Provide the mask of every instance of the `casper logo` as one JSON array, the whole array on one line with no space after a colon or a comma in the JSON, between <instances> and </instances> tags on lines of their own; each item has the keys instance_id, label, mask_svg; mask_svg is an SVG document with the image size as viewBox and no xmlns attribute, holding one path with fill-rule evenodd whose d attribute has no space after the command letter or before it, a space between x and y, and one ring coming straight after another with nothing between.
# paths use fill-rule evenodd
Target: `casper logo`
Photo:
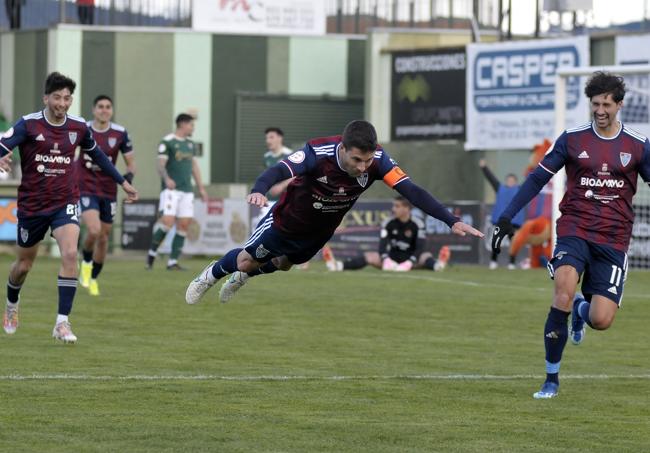
<instances>
[{"instance_id":1,"label":"casper logo","mask_svg":"<svg viewBox=\"0 0 650 453\"><path fill-rule=\"evenodd\" d=\"M521 110L551 110L554 106L555 73L560 68L579 66L581 62L576 48L572 46L557 47L523 49L479 52L474 62L474 104L479 112L487 112ZM567 100L567 108L574 108L581 94L578 77L568 81Z\"/></svg>"}]
</instances>

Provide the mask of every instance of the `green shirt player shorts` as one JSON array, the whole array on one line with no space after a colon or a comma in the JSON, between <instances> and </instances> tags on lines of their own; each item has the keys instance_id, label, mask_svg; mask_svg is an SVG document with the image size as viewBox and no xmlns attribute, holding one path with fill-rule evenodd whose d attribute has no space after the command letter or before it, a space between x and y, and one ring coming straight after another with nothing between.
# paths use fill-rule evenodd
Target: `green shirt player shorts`
<instances>
[{"instance_id":1,"label":"green shirt player shorts","mask_svg":"<svg viewBox=\"0 0 650 453\"><path fill-rule=\"evenodd\" d=\"M189 218L193 217L193 201L194 197L192 183L192 177L193 159L195 155L196 147L193 141L188 138L180 138L173 134L169 134L163 138L158 149L158 157L166 160L165 168L168 175L176 184L175 190L171 190L167 189L164 179L161 179L161 184L162 192L160 198L159 210L165 215L169 215L177 217Z\"/></svg>"}]
</instances>

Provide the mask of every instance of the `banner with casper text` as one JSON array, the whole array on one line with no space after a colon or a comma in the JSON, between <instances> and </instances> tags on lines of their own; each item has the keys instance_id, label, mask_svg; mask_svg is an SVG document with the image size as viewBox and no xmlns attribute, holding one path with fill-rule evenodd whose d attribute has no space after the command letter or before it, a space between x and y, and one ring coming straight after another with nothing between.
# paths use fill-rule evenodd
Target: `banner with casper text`
<instances>
[{"instance_id":1,"label":"banner with casper text","mask_svg":"<svg viewBox=\"0 0 650 453\"><path fill-rule=\"evenodd\" d=\"M586 35L567 39L520 41L485 44L470 44L467 48L467 109L467 136L466 149L527 149L547 138L552 140L556 137L554 108L556 72L559 68L589 66L589 39ZM588 101L583 92L584 88L580 79L576 77L567 81L566 128L578 126L588 121Z\"/></svg>"},{"instance_id":2,"label":"banner with casper text","mask_svg":"<svg viewBox=\"0 0 650 453\"><path fill-rule=\"evenodd\" d=\"M267 35L324 35L326 31L326 24L325 3L321 0L193 0L192 21L193 30L220 33Z\"/></svg>"}]
</instances>

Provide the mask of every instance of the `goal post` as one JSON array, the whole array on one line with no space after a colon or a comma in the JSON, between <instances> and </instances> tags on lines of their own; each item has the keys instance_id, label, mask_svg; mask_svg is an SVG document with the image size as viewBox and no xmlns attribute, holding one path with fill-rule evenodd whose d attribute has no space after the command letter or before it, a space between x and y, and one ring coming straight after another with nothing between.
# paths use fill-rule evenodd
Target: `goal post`
<instances>
[{"instance_id":1,"label":"goal post","mask_svg":"<svg viewBox=\"0 0 650 453\"><path fill-rule=\"evenodd\" d=\"M625 80L626 94L619 118L627 125L645 135L650 137L650 65L617 65L613 66L589 66L558 69L556 73L554 118L555 122L555 140L564 130L581 124L566 125L567 97L567 87L579 84L581 88L585 86L587 78L597 71L603 71L622 76ZM629 265L633 267L650 268L650 189L647 184L638 184L637 191L633 201L636 218L629 251ZM553 226L559 217L559 204L564 194L566 185L566 174L563 167L553 178ZM584 114L585 122L591 121L589 108ZM553 233L553 244L555 241L555 227ZM582 88L579 92L584 96Z\"/></svg>"}]
</instances>

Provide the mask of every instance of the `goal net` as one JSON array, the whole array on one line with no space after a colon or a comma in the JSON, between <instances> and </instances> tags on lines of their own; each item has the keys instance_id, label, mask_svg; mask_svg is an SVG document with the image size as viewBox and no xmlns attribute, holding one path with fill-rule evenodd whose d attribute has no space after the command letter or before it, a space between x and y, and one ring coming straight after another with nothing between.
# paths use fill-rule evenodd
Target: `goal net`
<instances>
[{"instance_id":1,"label":"goal net","mask_svg":"<svg viewBox=\"0 0 650 453\"><path fill-rule=\"evenodd\" d=\"M589 77L596 71L605 71L619 75L625 78L626 92L623 107L620 112L620 120L628 126L646 136L650 136L650 65L621 65L617 66L596 66L559 69L556 74L555 99L555 135L559 136L565 129L578 126L580 124L566 125L566 115L567 105L572 101L566 93L576 92L568 89L577 85L584 87ZM628 252L629 266L636 268L650 268L650 187L639 179L637 191L633 201L634 210L636 215L630 247ZM564 194L566 183L566 174L563 170L554 176L553 187L553 225L559 216L559 204ZM590 120L590 111L584 111L585 122Z\"/></svg>"}]
</instances>

